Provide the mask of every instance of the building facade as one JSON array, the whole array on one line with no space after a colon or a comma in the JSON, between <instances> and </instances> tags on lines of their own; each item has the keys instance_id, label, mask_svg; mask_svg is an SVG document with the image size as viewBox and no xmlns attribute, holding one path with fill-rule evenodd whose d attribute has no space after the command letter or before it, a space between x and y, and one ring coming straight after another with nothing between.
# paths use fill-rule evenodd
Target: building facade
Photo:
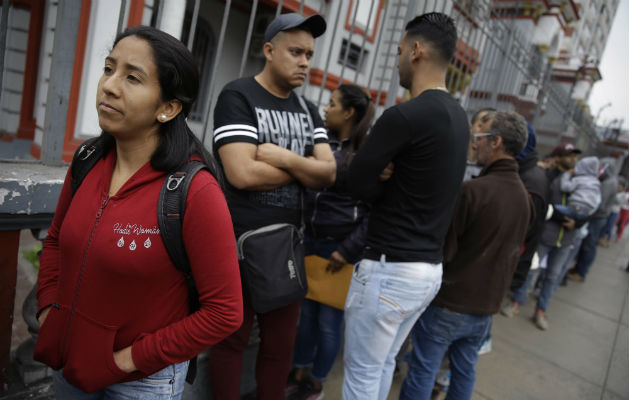
<instances>
[{"instance_id":1,"label":"building facade","mask_svg":"<svg viewBox=\"0 0 630 400\"><path fill-rule=\"evenodd\" d=\"M103 62L117 33L126 27L143 24L155 26L180 38L193 52L202 73L201 95L189 119L192 128L210 146L213 103L224 84L240 76L252 75L263 67L262 38L266 25L280 12L321 13L329 23L327 33L318 39L308 83L299 91L322 108L327 103L331 92L342 82L354 82L369 89L380 110L406 98L407 94L397 83L397 45L407 21L417 14L436 10L451 15L458 26L459 40L447 79L448 87L470 114L482 107L519 111L538 129L541 147L551 148L562 139L593 149L600 143L586 103L593 85L601 77L598 66L619 0L426 0L187 0L64 0L80 8L75 21L65 21L56 14L59 2L51 0L24 0L10 2L0 105L0 136L5 143L14 141L16 150L28 146L27 154L36 159L41 159L46 134L57 136L63 145L60 158L67 162L80 142L99 133L94 99ZM63 132L45 132L52 69L56 27L65 23L78 26L70 82L66 82L68 103Z\"/></svg>"}]
</instances>

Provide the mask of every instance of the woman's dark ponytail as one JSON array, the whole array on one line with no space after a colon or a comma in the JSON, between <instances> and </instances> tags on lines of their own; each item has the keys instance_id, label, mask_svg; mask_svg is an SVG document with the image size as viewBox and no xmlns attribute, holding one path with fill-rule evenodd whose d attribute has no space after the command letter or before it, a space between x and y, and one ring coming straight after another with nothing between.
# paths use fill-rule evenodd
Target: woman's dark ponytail
<instances>
[{"instance_id":1,"label":"woman's dark ponytail","mask_svg":"<svg viewBox=\"0 0 630 400\"><path fill-rule=\"evenodd\" d=\"M355 118L353 126L350 133L350 145L344 151L342 158L342 165L347 166L350 162L355 152L365 139L370 128L372 120L374 116L374 104L371 97L367 91L356 85L352 84L342 84L337 89L341 95L341 104L344 109L354 108L355 112Z\"/></svg>"}]
</instances>

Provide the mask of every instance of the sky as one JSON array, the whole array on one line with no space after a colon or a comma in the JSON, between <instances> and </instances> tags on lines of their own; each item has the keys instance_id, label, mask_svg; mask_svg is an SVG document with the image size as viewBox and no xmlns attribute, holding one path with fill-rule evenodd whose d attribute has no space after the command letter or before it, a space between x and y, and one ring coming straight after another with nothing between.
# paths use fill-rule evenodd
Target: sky
<instances>
[{"instance_id":1,"label":"sky","mask_svg":"<svg viewBox=\"0 0 630 400\"><path fill-rule=\"evenodd\" d=\"M589 101L592 115L596 117L600 109L602 109L598 122L599 125L607 126L614 119L624 118L623 127L627 130L629 123L629 95L630 87L629 76L630 72L629 65L629 30L628 26L629 18L629 0L620 0L606 46L599 67L600 72L602 76L602 80L595 83ZM603 108L608 103L612 104Z\"/></svg>"}]
</instances>

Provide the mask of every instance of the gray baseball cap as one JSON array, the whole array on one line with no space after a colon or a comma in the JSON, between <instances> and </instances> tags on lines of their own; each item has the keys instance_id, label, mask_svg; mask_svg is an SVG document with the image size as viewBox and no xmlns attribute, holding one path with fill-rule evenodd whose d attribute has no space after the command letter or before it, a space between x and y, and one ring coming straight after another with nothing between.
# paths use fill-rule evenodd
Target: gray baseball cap
<instances>
[{"instance_id":1,"label":"gray baseball cap","mask_svg":"<svg viewBox=\"0 0 630 400\"><path fill-rule=\"evenodd\" d=\"M299 28L309 32L316 38L324 33L326 29L326 23L323 17L319 14L315 14L309 17L304 17L297 13L288 13L286 14L282 14L277 17L270 23L265 32L264 41L266 43L272 40L279 32Z\"/></svg>"}]
</instances>

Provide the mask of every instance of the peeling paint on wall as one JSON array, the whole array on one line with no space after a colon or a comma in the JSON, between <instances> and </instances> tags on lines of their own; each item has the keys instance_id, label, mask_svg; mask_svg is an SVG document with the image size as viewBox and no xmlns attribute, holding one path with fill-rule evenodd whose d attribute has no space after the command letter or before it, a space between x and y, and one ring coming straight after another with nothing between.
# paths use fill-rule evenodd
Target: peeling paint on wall
<instances>
[{"instance_id":1,"label":"peeling paint on wall","mask_svg":"<svg viewBox=\"0 0 630 400\"><path fill-rule=\"evenodd\" d=\"M5 189L0 188L0 205L1 207L4 203L4 200L7 195L8 195L10 191Z\"/></svg>"},{"instance_id":2,"label":"peeling paint on wall","mask_svg":"<svg viewBox=\"0 0 630 400\"><path fill-rule=\"evenodd\" d=\"M68 167L52 167L39 164L1 163L0 170L0 214L10 214L31 215L54 212Z\"/></svg>"}]
</instances>

